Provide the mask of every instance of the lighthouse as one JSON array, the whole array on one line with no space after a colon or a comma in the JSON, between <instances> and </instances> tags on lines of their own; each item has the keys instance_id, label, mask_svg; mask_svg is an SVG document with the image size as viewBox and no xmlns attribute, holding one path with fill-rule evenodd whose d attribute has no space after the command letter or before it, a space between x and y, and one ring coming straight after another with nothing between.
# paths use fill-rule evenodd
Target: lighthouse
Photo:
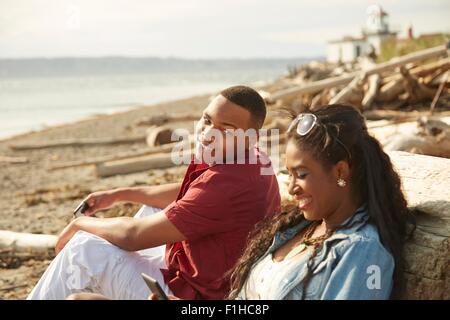
<instances>
[{"instance_id":1,"label":"lighthouse","mask_svg":"<svg viewBox=\"0 0 450 320\"><path fill-rule=\"evenodd\" d=\"M357 37L350 36L346 36L338 40L329 41L327 47L327 61L334 63L343 62L354 62L360 57L372 53L379 54L383 42L390 39L396 39L396 32L391 32L389 24L389 14L379 5L370 5L366 11L367 16L365 25L361 31L361 36Z\"/></svg>"}]
</instances>

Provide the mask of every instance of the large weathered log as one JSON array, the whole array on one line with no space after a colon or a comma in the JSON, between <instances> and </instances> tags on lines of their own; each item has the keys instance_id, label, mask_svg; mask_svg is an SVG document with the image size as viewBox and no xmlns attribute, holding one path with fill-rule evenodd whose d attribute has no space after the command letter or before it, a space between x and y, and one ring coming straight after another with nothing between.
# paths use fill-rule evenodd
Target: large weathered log
<instances>
[{"instance_id":1,"label":"large weathered log","mask_svg":"<svg viewBox=\"0 0 450 320\"><path fill-rule=\"evenodd\" d=\"M160 127L151 128L147 130L147 135L146 142L149 147L153 147L166 144L172 142L171 138L173 130L167 127L159 126Z\"/></svg>"},{"instance_id":2,"label":"large weathered log","mask_svg":"<svg viewBox=\"0 0 450 320\"><path fill-rule=\"evenodd\" d=\"M408 95L407 99L410 103L414 103L433 98L435 94L435 90L432 89L421 83L415 76L411 75L407 69L403 67L400 67L400 71L404 79L403 82L404 88Z\"/></svg>"},{"instance_id":3,"label":"large weathered log","mask_svg":"<svg viewBox=\"0 0 450 320\"><path fill-rule=\"evenodd\" d=\"M171 154L158 154L154 155L116 161L103 163L98 163L96 166L96 175L99 177L107 177L115 175L123 174L127 174L137 172L141 172L146 170L155 169L162 169L176 166L176 164L172 161Z\"/></svg>"},{"instance_id":4,"label":"large weathered log","mask_svg":"<svg viewBox=\"0 0 450 320\"><path fill-rule=\"evenodd\" d=\"M162 115L157 115L141 120L137 123L137 125L142 126L160 126L166 124L170 122L174 122L193 121L200 119L200 115L185 114L183 115L174 115L160 114Z\"/></svg>"},{"instance_id":5,"label":"large weathered log","mask_svg":"<svg viewBox=\"0 0 450 320\"><path fill-rule=\"evenodd\" d=\"M18 144L9 145L10 148L14 150L29 150L50 148L61 147L87 146L109 145L134 143L141 142L145 142L145 136L139 136L135 137L109 138L100 138L78 139L69 139L59 140L42 143Z\"/></svg>"},{"instance_id":6,"label":"large weathered log","mask_svg":"<svg viewBox=\"0 0 450 320\"><path fill-rule=\"evenodd\" d=\"M393 121L398 120L402 120L411 121L420 118L421 116L425 116L430 113L427 111L408 111L386 110L369 110L364 112L364 117L368 120L376 121L377 120L391 120ZM443 111L434 115L441 117L450 117L450 111ZM370 122L367 126L370 127Z\"/></svg>"},{"instance_id":7,"label":"large weathered log","mask_svg":"<svg viewBox=\"0 0 450 320\"><path fill-rule=\"evenodd\" d=\"M71 161L57 164L51 167L50 170L56 170L69 168L83 166L92 165L107 162L139 157L144 156L160 153L170 152L174 148L178 142L175 142L145 149L141 151L135 152L129 152L112 155L105 156L93 158L77 161Z\"/></svg>"},{"instance_id":8,"label":"large weathered log","mask_svg":"<svg viewBox=\"0 0 450 320\"><path fill-rule=\"evenodd\" d=\"M416 123L416 130L410 132L406 132L403 130L384 145L384 149L388 151L394 150L412 152L412 153L428 155L440 157L450 158L450 117L438 119L433 119L426 117L421 117Z\"/></svg>"},{"instance_id":9,"label":"large weathered log","mask_svg":"<svg viewBox=\"0 0 450 320\"><path fill-rule=\"evenodd\" d=\"M308 84L293 87L276 92L271 96L274 100L288 97L294 95L309 93L312 94L327 88L345 85L352 81L355 77L361 73L361 71L357 71L347 75L335 77L313 82ZM400 57L395 58L385 63L379 64L373 68L365 71L368 76L374 74L381 73L385 71L392 70L399 66L409 63L441 56L447 52L447 45L443 45L436 47L427 49L416 52Z\"/></svg>"},{"instance_id":10,"label":"large weathered log","mask_svg":"<svg viewBox=\"0 0 450 320\"><path fill-rule=\"evenodd\" d=\"M361 103L363 110L369 109L372 105L378 93L380 86L381 80L381 76L378 74L373 74L375 75L371 75L368 79L368 89Z\"/></svg>"},{"instance_id":11,"label":"large weathered log","mask_svg":"<svg viewBox=\"0 0 450 320\"><path fill-rule=\"evenodd\" d=\"M440 157L450 158L450 139L441 139L430 136L421 136L414 134L402 134L392 137L394 138L384 145L384 149L387 151L404 151L413 153L433 156Z\"/></svg>"},{"instance_id":12,"label":"large weathered log","mask_svg":"<svg viewBox=\"0 0 450 320\"><path fill-rule=\"evenodd\" d=\"M444 75L443 76L443 80L440 85L430 106L430 114L433 114L435 108L439 99L443 89L447 82L447 80L449 76L449 71L446 71Z\"/></svg>"},{"instance_id":13,"label":"large weathered log","mask_svg":"<svg viewBox=\"0 0 450 320\"><path fill-rule=\"evenodd\" d=\"M377 138L387 151L405 151L422 154L444 157L449 157L450 153L450 132L449 128L450 120L450 116L445 117L441 115L438 120L416 117L415 121L390 121L379 124L380 121L368 124L368 131L376 138Z\"/></svg>"},{"instance_id":14,"label":"large weathered log","mask_svg":"<svg viewBox=\"0 0 450 320\"><path fill-rule=\"evenodd\" d=\"M14 157L4 156L0 156L0 163L17 164L27 163L28 161L29 160L25 157Z\"/></svg>"},{"instance_id":15,"label":"large weathered log","mask_svg":"<svg viewBox=\"0 0 450 320\"><path fill-rule=\"evenodd\" d=\"M406 289L402 294L403 299L450 299L450 175L450 159L412 154L403 152L388 152L392 162L402 181L402 186L410 208L416 210L417 220L417 227L412 237L406 244L404 255L406 263L404 274L406 278ZM285 204L296 203L287 192L286 175L278 175L278 179L282 196L282 200Z\"/></svg>"},{"instance_id":16,"label":"large weathered log","mask_svg":"<svg viewBox=\"0 0 450 320\"><path fill-rule=\"evenodd\" d=\"M398 98L399 95L404 92L404 89L403 82L402 78L398 78L396 79L391 81L382 86L381 87L377 96L376 97L376 101L384 102L388 102L393 101L393 100Z\"/></svg>"},{"instance_id":17,"label":"large weathered log","mask_svg":"<svg viewBox=\"0 0 450 320\"><path fill-rule=\"evenodd\" d=\"M3 230L0 230L0 249L10 249L17 252L45 252L55 247L57 239L57 236L53 235L36 234L26 233L21 233Z\"/></svg>"},{"instance_id":18,"label":"large weathered log","mask_svg":"<svg viewBox=\"0 0 450 320\"><path fill-rule=\"evenodd\" d=\"M355 106L360 107L364 96L363 89L362 87L366 77L364 73L356 77L343 89L336 95L330 99L330 104L349 104Z\"/></svg>"},{"instance_id":19,"label":"large weathered log","mask_svg":"<svg viewBox=\"0 0 450 320\"><path fill-rule=\"evenodd\" d=\"M446 57L438 60L411 68L409 71L413 76L419 77L423 77L431 74L437 70L441 70L441 72L445 72L446 70L450 69L450 57ZM390 76L384 77L382 80L383 84L396 80L402 79L402 75L397 73Z\"/></svg>"},{"instance_id":20,"label":"large weathered log","mask_svg":"<svg viewBox=\"0 0 450 320\"><path fill-rule=\"evenodd\" d=\"M192 148L191 150L192 144L185 143L172 146L174 150L170 153L162 154L156 154L134 158L125 159L116 161L97 163L96 166L96 173L98 177L107 177L115 175L135 173L136 172L140 172L152 169L160 169L174 167L183 164L188 164L191 158ZM271 136L260 138L260 144L262 149L271 148L272 146L272 141L277 144L282 144L285 140L285 135L275 135Z\"/></svg>"},{"instance_id":21,"label":"large weathered log","mask_svg":"<svg viewBox=\"0 0 450 320\"><path fill-rule=\"evenodd\" d=\"M440 74L433 78L429 84L432 86L444 85L444 87L449 84L450 80L449 74L449 70L447 70L447 71Z\"/></svg>"}]
</instances>

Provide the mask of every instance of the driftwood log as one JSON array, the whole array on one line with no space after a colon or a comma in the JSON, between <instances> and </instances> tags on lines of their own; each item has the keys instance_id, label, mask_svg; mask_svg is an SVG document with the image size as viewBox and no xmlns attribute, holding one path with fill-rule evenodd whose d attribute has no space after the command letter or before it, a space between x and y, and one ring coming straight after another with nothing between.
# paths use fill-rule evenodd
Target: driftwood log
<instances>
[{"instance_id":1,"label":"driftwood log","mask_svg":"<svg viewBox=\"0 0 450 320\"><path fill-rule=\"evenodd\" d=\"M380 87L381 81L381 77L379 74L375 74L368 77L368 89L364 96L364 97L361 103L362 107L363 111L364 110L370 109L378 93Z\"/></svg>"},{"instance_id":2,"label":"driftwood log","mask_svg":"<svg viewBox=\"0 0 450 320\"><path fill-rule=\"evenodd\" d=\"M25 157L16 157L4 156L0 156L0 164L3 163L14 164L18 164L27 163L28 161L29 160Z\"/></svg>"},{"instance_id":3,"label":"driftwood log","mask_svg":"<svg viewBox=\"0 0 450 320\"><path fill-rule=\"evenodd\" d=\"M443 76L443 80L440 84L436 93L430 106L430 113L431 115L434 111L441 94L446 84L449 77L450 72L448 69Z\"/></svg>"},{"instance_id":4,"label":"driftwood log","mask_svg":"<svg viewBox=\"0 0 450 320\"><path fill-rule=\"evenodd\" d=\"M410 121L427 115L430 113L427 111L408 111L386 110L369 110L364 112L364 117L368 120L374 121L378 120L397 121L403 121L401 120ZM436 114L436 116L443 117L450 117L450 111L443 111L445 112L440 112ZM370 126L370 124L367 125Z\"/></svg>"},{"instance_id":5,"label":"driftwood log","mask_svg":"<svg viewBox=\"0 0 450 320\"><path fill-rule=\"evenodd\" d=\"M403 80L400 76L399 78L393 80L381 86L381 87L376 98L376 101L383 102L389 102L395 100L393 99L397 99L400 94L404 91Z\"/></svg>"},{"instance_id":6,"label":"driftwood log","mask_svg":"<svg viewBox=\"0 0 450 320\"><path fill-rule=\"evenodd\" d=\"M177 166L172 160L171 154L169 153L167 154L158 154L140 157L136 158L128 159L96 164L96 173L97 177L107 177L115 175L135 173L136 172L140 172L152 169L162 169Z\"/></svg>"},{"instance_id":7,"label":"driftwood log","mask_svg":"<svg viewBox=\"0 0 450 320\"><path fill-rule=\"evenodd\" d=\"M153 169L161 169L183 165L177 163L174 159L178 161L181 155L184 159L183 164L188 164L191 157L193 143L192 136L189 136L190 142L170 144L171 152L156 154L134 158L125 159L117 161L112 161L96 163L96 175L101 178L115 175L135 173ZM279 145L285 143L285 135L275 135L266 137L260 139L260 144L263 149L270 149L272 146L272 141L276 141Z\"/></svg>"},{"instance_id":8,"label":"driftwood log","mask_svg":"<svg viewBox=\"0 0 450 320\"><path fill-rule=\"evenodd\" d=\"M147 130L147 135L146 142L149 147L153 147L160 146L166 144L172 143L174 141L179 141L183 136L183 132L177 129L173 129L167 126L160 126L158 127L152 127Z\"/></svg>"},{"instance_id":9,"label":"driftwood log","mask_svg":"<svg viewBox=\"0 0 450 320\"><path fill-rule=\"evenodd\" d=\"M410 208L415 210L417 219L417 227L412 237L405 246L405 255L406 265L404 271L406 282L406 288L402 295L403 299L450 299L450 169L450 159L412 154L403 152L388 152L395 168L401 177L403 189ZM283 204L289 204L295 202L287 192L287 176L279 173L278 178Z\"/></svg>"},{"instance_id":10,"label":"driftwood log","mask_svg":"<svg viewBox=\"0 0 450 320\"><path fill-rule=\"evenodd\" d=\"M400 67L400 72L403 77L403 85L407 94L406 98L410 103L414 103L433 98L435 94L435 90L430 89L425 85L419 81L419 79L412 75L410 73L404 66Z\"/></svg>"},{"instance_id":11,"label":"driftwood log","mask_svg":"<svg viewBox=\"0 0 450 320\"><path fill-rule=\"evenodd\" d=\"M146 136L138 136L136 137L110 138L101 138L79 139L69 139L59 140L42 143L18 144L9 145L10 148L14 150L29 150L62 147L87 146L109 145L122 144L134 143L141 142L145 142Z\"/></svg>"},{"instance_id":12,"label":"driftwood log","mask_svg":"<svg viewBox=\"0 0 450 320\"><path fill-rule=\"evenodd\" d=\"M56 170L69 168L83 166L93 165L107 162L140 157L160 153L170 152L179 142L175 142L167 144L148 148L141 151L133 152L128 152L111 155L93 158L77 161L71 161L59 163L52 166L49 170Z\"/></svg>"},{"instance_id":13,"label":"driftwood log","mask_svg":"<svg viewBox=\"0 0 450 320\"><path fill-rule=\"evenodd\" d=\"M355 77L349 84L330 100L329 104L349 104L360 108L364 95L363 90L363 86L366 76L364 73Z\"/></svg>"},{"instance_id":14,"label":"driftwood log","mask_svg":"<svg viewBox=\"0 0 450 320\"><path fill-rule=\"evenodd\" d=\"M391 122L385 122L384 125L376 126L371 123L368 125L368 129L371 134L378 139L383 146L385 151L405 151L414 153L441 157L450 158L450 116L445 117L440 117L440 120L426 117L422 117L415 121L402 122L398 123L397 121Z\"/></svg>"},{"instance_id":15,"label":"driftwood log","mask_svg":"<svg viewBox=\"0 0 450 320\"><path fill-rule=\"evenodd\" d=\"M328 88L346 85L352 81L357 76L361 74L361 71L356 71L349 74L313 82L307 84L284 89L273 93L271 98L272 100L283 99L294 95L305 94L312 94ZM440 46L423 50L392 59L387 62L379 64L372 68L365 71L364 72L369 76L373 74L378 74L387 71L393 70L397 67L410 63L437 57L446 54L448 49L447 45Z\"/></svg>"},{"instance_id":16,"label":"driftwood log","mask_svg":"<svg viewBox=\"0 0 450 320\"><path fill-rule=\"evenodd\" d=\"M54 248L57 240L57 236L53 235L22 233L3 230L0 230L0 249L6 249L11 250L15 252L24 252L33 253L46 252Z\"/></svg>"},{"instance_id":17,"label":"driftwood log","mask_svg":"<svg viewBox=\"0 0 450 320\"><path fill-rule=\"evenodd\" d=\"M441 73L449 69L450 69L450 57L445 57L429 63L418 65L408 70L413 76L418 77L423 77L433 73L439 69ZM401 75L396 73L390 76L383 77L383 84L396 80L403 78Z\"/></svg>"},{"instance_id":18,"label":"driftwood log","mask_svg":"<svg viewBox=\"0 0 450 320\"><path fill-rule=\"evenodd\" d=\"M160 115L155 115L139 121L137 124L139 126L161 126L170 122L175 122L194 121L198 120L200 117L200 115L185 114L183 115L174 115L162 114Z\"/></svg>"}]
</instances>

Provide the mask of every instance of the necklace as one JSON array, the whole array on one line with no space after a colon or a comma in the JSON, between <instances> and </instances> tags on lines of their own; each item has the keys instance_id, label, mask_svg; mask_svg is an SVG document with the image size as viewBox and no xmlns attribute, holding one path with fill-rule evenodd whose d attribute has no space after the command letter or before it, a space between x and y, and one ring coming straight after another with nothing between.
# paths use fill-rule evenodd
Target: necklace
<instances>
[{"instance_id":1,"label":"necklace","mask_svg":"<svg viewBox=\"0 0 450 320\"><path fill-rule=\"evenodd\" d=\"M283 260L286 260L291 258L295 256L300 253L306 249L306 247L305 243L301 242L303 243L298 244L295 248L288 253Z\"/></svg>"},{"instance_id":2,"label":"necklace","mask_svg":"<svg viewBox=\"0 0 450 320\"><path fill-rule=\"evenodd\" d=\"M283 260L292 258L293 257L302 252L308 247L306 246L312 245L317 246L330 236L333 232L333 230L331 230L327 231L324 235L311 239L311 237L319 223L320 222L312 222L302 237L301 241L287 254Z\"/></svg>"}]
</instances>

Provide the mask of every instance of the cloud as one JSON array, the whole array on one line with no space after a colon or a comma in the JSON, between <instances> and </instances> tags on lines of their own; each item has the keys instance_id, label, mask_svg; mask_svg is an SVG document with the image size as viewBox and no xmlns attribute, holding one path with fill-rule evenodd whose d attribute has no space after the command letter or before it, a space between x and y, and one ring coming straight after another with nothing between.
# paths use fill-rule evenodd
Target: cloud
<instances>
[{"instance_id":1,"label":"cloud","mask_svg":"<svg viewBox=\"0 0 450 320\"><path fill-rule=\"evenodd\" d=\"M447 14L450 4L449 0L330 0L326 1L314 0L188 0L113 0L0 0L0 57L18 56L107 55L163 55L215 57L230 55L248 57L280 52L284 55L297 55L300 49L306 55L313 51L317 53L328 41L347 35L358 36L366 18L365 10L371 3L380 3L390 14L391 24L401 31L412 21L416 33L448 30L450 23Z\"/></svg>"}]
</instances>

